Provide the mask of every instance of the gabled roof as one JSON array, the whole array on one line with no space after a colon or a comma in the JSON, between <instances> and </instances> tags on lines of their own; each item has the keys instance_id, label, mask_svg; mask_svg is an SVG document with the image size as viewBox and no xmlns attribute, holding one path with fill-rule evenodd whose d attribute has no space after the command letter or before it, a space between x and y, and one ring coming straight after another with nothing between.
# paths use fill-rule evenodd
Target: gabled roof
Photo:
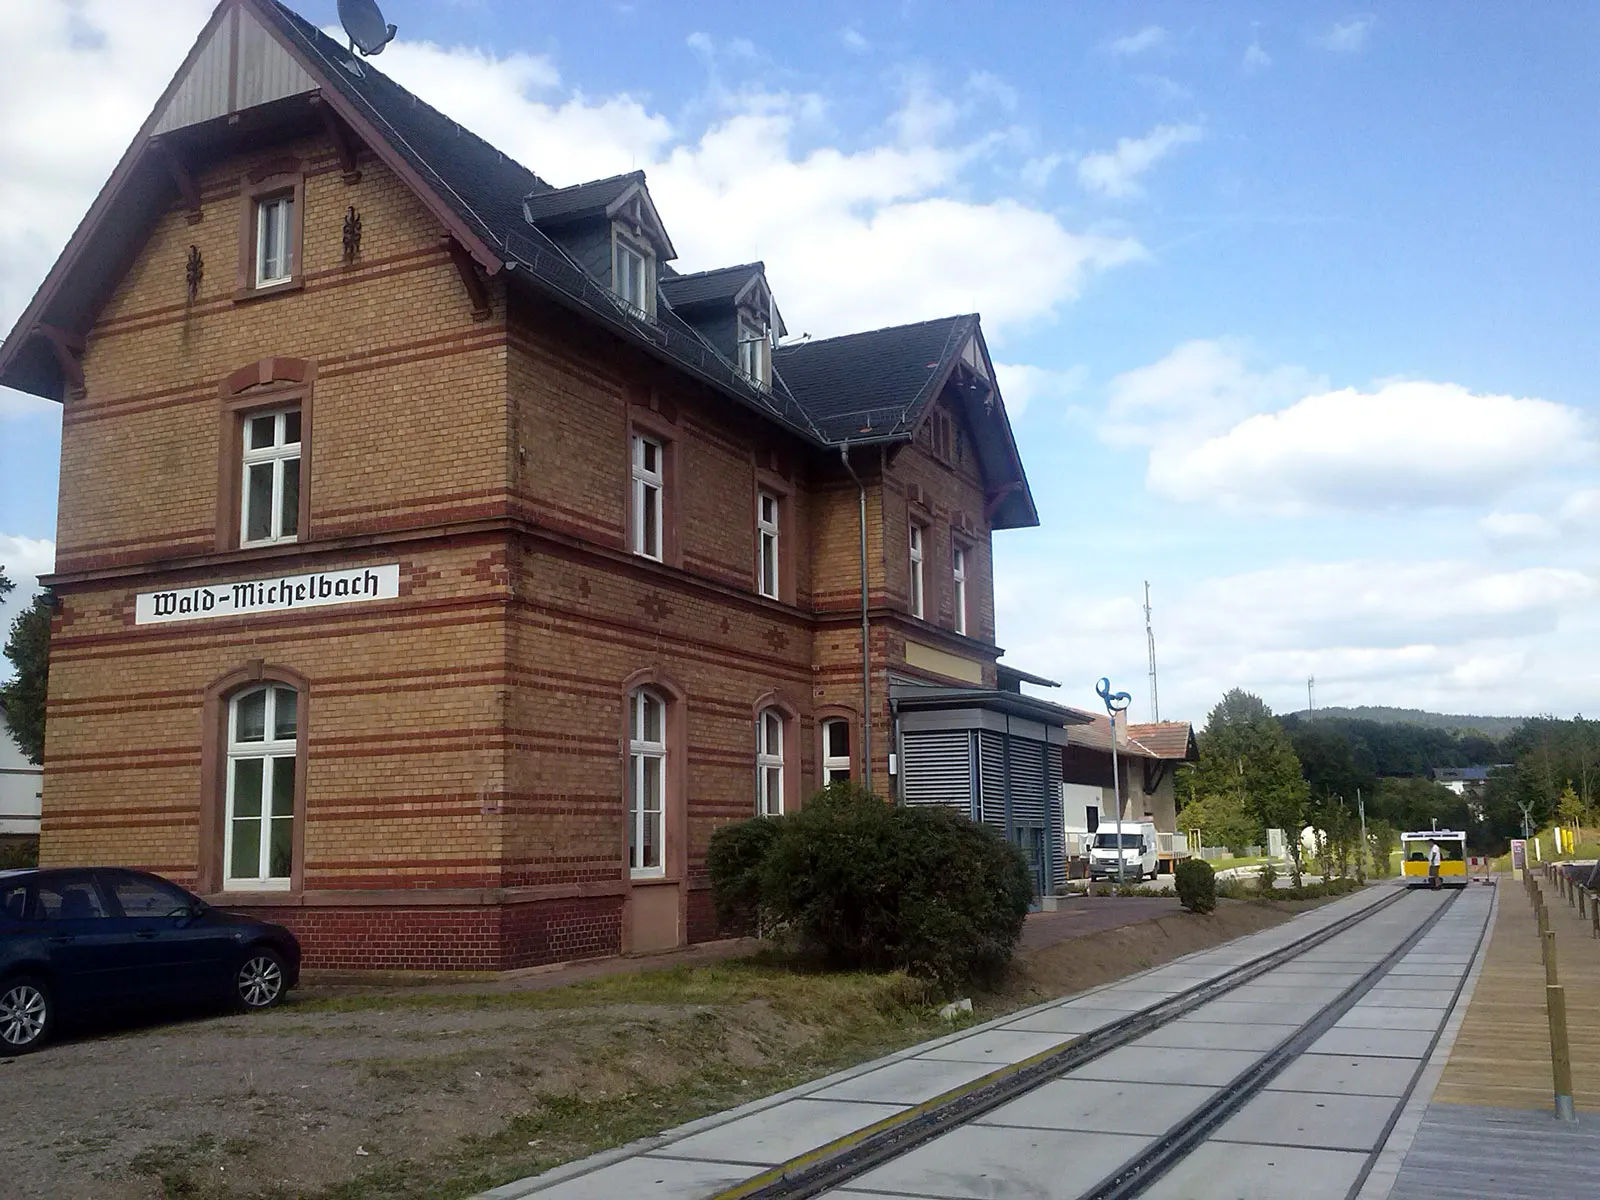
<instances>
[{"instance_id":1,"label":"gabled roof","mask_svg":"<svg viewBox=\"0 0 1600 1200\"><path fill-rule=\"evenodd\" d=\"M641 225L658 245L658 259L663 262L676 257L676 252L648 192L644 171L634 172L561 188L549 188L531 193L523 200L523 214L528 224L547 229L581 221L621 217L629 219L629 213L637 213Z\"/></svg>"},{"instance_id":2,"label":"gabled roof","mask_svg":"<svg viewBox=\"0 0 1600 1200\"><path fill-rule=\"evenodd\" d=\"M603 214L635 186L645 184L645 175L642 170L561 188L552 187L532 193L524 198L523 206L526 219L533 224L555 224L562 221Z\"/></svg>"},{"instance_id":3,"label":"gabled roof","mask_svg":"<svg viewBox=\"0 0 1600 1200\"><path fill-rule=\"evenodd\" d=\"M954 390L977 437L974 445L985 482L991 491L992 523L996 529L1038 525L1038 518L982 336L980 318L974 313L778 347L774 354L774 369L830 442L872 443L909 440L930 413L933 400L950 385Z\"/></svg>"},{"instance_id":4,"label":"gabled roof","mask_svg":"<svg viewBox=\"0 0 1600 1200\"><path fill-rule=\"evenodd\" d=\"M726 287L748 269L765 276L760 264L683 276L661 268L662 304L653 320L622 305L604 284L590 277L538 224L568 212L609 211L636 193L649 201L640 172L558 189L391 80L276 0L221 0L190 53L0 350L0 383L60 400L72 349L153 226L179 193L166 153L228 124L219 119L263 102L232 96L214 113L190 81L194 71L226 59L246 25L268 45L289 82L269 99L272 110L309 118L318 100L373 154L407 183L455 241L491 276L507 270L511 287L525 287L607 326L643 352L660 358L816 446L909 441L934 398L975 350L987 366L977 316L967 315L778 348L771 390L757 388L671 307L694 305L697 289ZM996 527L1038 523L990 366L978 383L961 382L972 424L990 435L980 440L981 467L994 493ZM196 104L204 121L174 116L175 107Z\"/></svg>"},{"instance_id":5,"label":"gabled roof","mask_svg":"<svg viewBox=\"0 0 1600 1200\"><path fill-rule=\"evenodd\" d=\"M674 308L681 310L709 303L734 302L756 280L764 276L764 263L757 262L711 269L694 273L675 273L660 280L661 293Z\"/></svg>"},{"instance_id":6,"label":"gabled roof","mask_svg":"<svg viewBox=\"0 0 1600 1200\"><path fill-rule=\"evenodd\" d=\"M1198 749L1191 723L1181 721L1168 721L1151 723L1129 724L1127 728L1128 737L1146 748L1158 759L1176 761L1198 761Z\"/></svg>"},{"instance_id":7,"label":"gabled roof","mask_svg":"<svg viewBox=\"0 0 1600 1200\"><path fill-rule=\"evenodd\" d=\"M963 315L782 346L774 352L774 367L815 420L823 435L833 441L881 441L910 436L925 405L937 394L966 340L979 328L976 315Z\"/></svg>"}]
</instances>

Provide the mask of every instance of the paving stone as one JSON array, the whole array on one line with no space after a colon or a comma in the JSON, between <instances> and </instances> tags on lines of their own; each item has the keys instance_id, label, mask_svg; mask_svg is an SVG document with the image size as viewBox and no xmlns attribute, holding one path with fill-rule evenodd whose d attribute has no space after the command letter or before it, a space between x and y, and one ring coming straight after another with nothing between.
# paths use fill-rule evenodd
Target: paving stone
<instances>
[{"instance_id":1,"label":"paving stone","mask_svg":"<svg viewBox=\"0 0 1600 1200\"><path fill-rule=\"evenodd\" d=\"M1206 1022L1191 1018L1183 1018L1141 1037L1129 1045L1181 1048L1268 1051L1293 1035L1294 1027L1264 1024Z\"/></svg>"},{"instance_id":2,"label":"paving stone","mask_svg":"<svg viewBox=\"0 0 1600 1200\"><path fill-rule=\"evenodd\" d=\"M804 1098L792 1100L690 1136L660 1148L652 1156L769 1165L780 1163L904 1110L904 1105Z\"/></svg>"},{"instance_id":3,"label":"paving stone","mask_svg":"<svg viewBox=\"0 0 1600 1200\"><path fill-rule=\"evenodd\" d=\"M1116 1049L1071 1072L1069 1078L1136 1081L1221 1087L1255 1064L1262 1056L1259 1051L1171 1047L1131 1044Z\"/></svg>"},{"instance_id":4,"label":"paving stone","mask_svg":"<svg viewBox=\"0 0 1600 1200\"><path fill-rule=\"evenodd\" d=\"M1045 1084L1031 1092L984 1115L975 1123L1090 1132L1115 1132L1153 1135L1163 1133L1216 1095L1214 1088L1154 1083L1112 1082L1078 1078L1071 1075Z\"/></svg>"},{"instance_id":5,"label":"paving stone","mask_svg":"<svg viewBox=\"0 0 1600 1200\"><path fill-rule=\"evenodd\" d=\"M1370 1005L1359 1003L1337 1021L1335 1028L1350 1029L1377 1029L1402 1030L1431 1033L1442 1025L1446 1012L1444 1008L1395 1007Z\"/></svg>"},{"instance_id":6,"label":"paving stone","mask_svg":"<svg viewBox=\"0 0 1600 1200\"><path fill-rule=\"evenodd\" d=\"M1006 1028L990 1030L955 1040L921 1054L919 1058L952 1061L983 1062L997 1067L1020 1061L1035 1054L1066 1045L1073 1035L1047 1031L1031 1031Z\"/></svg>"},{"instance_id":7,"label":"paving stone","mask_svg":"<svg viewBox=\"0 0 1600 1200\"><path fill-rule=\"evenodd\" d=\"M1152 1138L1113 1133L1075 1133L1050 1130L993 1127L973 1124L962 1127L868 1173L852 1183L852 1187L870 1195L875 1191L896 1196L931 1196L970 1200L1004 1200L1074 1194L1061 1188L1064 1180L1081 1181L1085 1188L1110 1174L1150 1144Z\"/></svg>"},{"instance_id":8,"label":"paving stone","mask_svg":"<svg viewBox=\"0 0 1600 1200\"><path fill-rule=\"evenodd\" d=\"M537 1192L538 1200L615 1200L619 1197L648 1196L653 1200L697 1200L725 1189L758 1173L748 1165L658 1158L642 1156L627 1159Z\"/></svg>"},{"instance_id":9,"label":"paving stone","mask_svg":"<svg viewBox=\"0 0 1600 1200\"><path fill-rule=\"evenodd\" d=\"M1257 1146L1207 1141L1141 1195L1146 1200L1286 1200L1343 1200L1359 1175L1368 1155L1355 1152Z\"/></svg>"},{"instance_id":10,"label":"paving stone","mask_svg":"<svg viewBox=\"0 0 1600 1200\"><path fill-rule=\"evenodd\" d=\"M1299 1026L1325 1008L1325 1003L1303 1001L1287 1003L1253 1003L1225 998L1206 1003L1191 1014L1195 1019L1221 1023L1264 1024L1284 1026Z\"/></svg>"},{"instance_id":11,"label":"paving stone","mask_svg":"<svg viewBox=\"0 0 1600 1200\"><path fill-rule=\"evenodd\" d=\"M1419 1059L1427 1053L1431 1037L1429 1033L1406 1030L1337 1027L1329 1030L1309 1048L1310 1052Z\"/></svg>"},{"instance_id":12,"label":"paving stone","mask_svg":"<svg viewBox=\"0 0 1600 1200\"><path fill-rule=\"evenodd\" d=\"M1419 1060L1402 1058L1320 1054L1305 1054L1296 1059L1268 1084L1267 1090L1323 1092L1401 1097L1406 1093L1416 1075Z\"/></svg>"},{"instance_id":13,"label":"paving stone","mask_svg":"<svg viewBox=\"0 0 1600 1200\"><path fill-rule=\"evenodd\" d=\"M1362 997L1361 1004L1372 1007L1448 1008L1455 998L1456 990L1453 985L1445 988L1431 987L1406 988L1400 987L1384 987L1374 988Z\"/></svg>"},{"instance_id":14,"label":"paving stone","mask_svg":"<svg viewBox=\"0 0 1600 1200\"><path fill-rule=\"evenodd\" d=\"M1215 1132L1212 1142L1242 1142L1285 1147L1300 1146L1343 1150L1370 1151L1375 1149L1399 1100L1393 1097L1269 1091L1258 1094Z\"/></svg>"},{"instance_id":15,"label":"paving stone","mask_svg":"<svg viewBox=\"0 0 1600 1200\"><path fill-rule=\"evenodd\" d=\"M807 1098L818 1099L857 1100L896 1104L916 1104L968 1083L995 1069L992 1064L974 1063L917 1058L898 1061L813 1093Z\"/></svg>"},{"instance_id":16,"label":"paving stone","mask_svg":"<svg viewBox=\"0 0 1600 1200\"><path fill-rule=\"evenodd\" d=\"M1000 1027L1006 1030L1045 1033L1078 1034L1087 1033L1128 1017L1130 1012L1122 1010L1097 1010L1058 1006L1028 1016Z\"/></svg>"}]
</instances>

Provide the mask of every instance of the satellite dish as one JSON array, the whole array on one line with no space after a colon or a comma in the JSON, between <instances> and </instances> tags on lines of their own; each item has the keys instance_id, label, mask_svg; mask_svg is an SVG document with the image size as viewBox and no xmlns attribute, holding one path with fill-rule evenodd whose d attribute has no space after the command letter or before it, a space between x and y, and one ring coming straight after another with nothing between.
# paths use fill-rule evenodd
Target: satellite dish
<instances>
[{"instance_id":1,"label":"satellite dish","mask_svg":"<svg viewBox=\"0 0 1600 1200\"><path fill-rule=\"evenodd\" d=\"M392 24L386 24L375 0L337 0L337 10L342 25L349 39L352 53L357 50L369 57L380 53L397 32L397 27Z\"/></svg>"}]
</instances>

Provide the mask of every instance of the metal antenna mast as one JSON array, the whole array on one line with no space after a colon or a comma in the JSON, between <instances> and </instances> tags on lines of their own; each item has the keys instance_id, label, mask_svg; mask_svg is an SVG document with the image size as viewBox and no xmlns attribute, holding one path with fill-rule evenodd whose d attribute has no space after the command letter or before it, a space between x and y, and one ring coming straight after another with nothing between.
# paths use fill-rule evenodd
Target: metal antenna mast
<instances>
[{"instance_id":1,"label":"metal antenna mast","mask_svg":"<svg viewBox=\"0 0 1600 1200\"><path fill-rule=\"evenodd\" d=\"M1314 685L1315 681L1314 674L1308 677L1307 688L1308 686L1308 720L1314 719Z\"/></svg>"},{"instance_id":2,"label":"metal antenna mast","mask_svg":"<svg viewBox=\"0 0 1600 1200\"><path fill-rule=\"evenodd\" d=\"M1146 625L1149 667L1149 680L1152 718L1153 722L1160 722L1155 641L1151 619L1150 590L1149 581L1144 581L1144 611L1146 618Z\"/></svg>"}]
</instances>

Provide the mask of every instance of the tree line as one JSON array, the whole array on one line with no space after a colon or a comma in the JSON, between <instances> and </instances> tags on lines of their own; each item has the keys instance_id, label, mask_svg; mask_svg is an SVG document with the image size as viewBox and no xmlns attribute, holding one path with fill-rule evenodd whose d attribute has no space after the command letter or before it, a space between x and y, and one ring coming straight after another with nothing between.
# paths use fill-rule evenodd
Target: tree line
<instances>
[{"instance_id":1,"label":"tree line","mask_svg":"<svg viewBox=\"0 0 1600 1200\"><path fill-rule=\"evenodd\" d=\"M1275 716L1259 696L1234 688L1212 709L1198 738L1200 761L1179 773L1179 828L1201 830L1207 843L1238 848L1264 842L1266 828L1285 829L1297 871L1300 845L1293 832L1309 826L1322 832L1316 853L1328 860L1353 852L1359 841L1359 806L1364 802L1372 851L1384 865L1402 830L1437 827L1464 830L1474 853L1498 854L1527 827L1537 830L1554 822L1592 828L1600 824L1600 720L1530 717L1501 740L1477 732L1340 717ZM1428 777L1434 767L1493 767L1482 788L1459 795Z\"/></svg>"}]
</instances>

